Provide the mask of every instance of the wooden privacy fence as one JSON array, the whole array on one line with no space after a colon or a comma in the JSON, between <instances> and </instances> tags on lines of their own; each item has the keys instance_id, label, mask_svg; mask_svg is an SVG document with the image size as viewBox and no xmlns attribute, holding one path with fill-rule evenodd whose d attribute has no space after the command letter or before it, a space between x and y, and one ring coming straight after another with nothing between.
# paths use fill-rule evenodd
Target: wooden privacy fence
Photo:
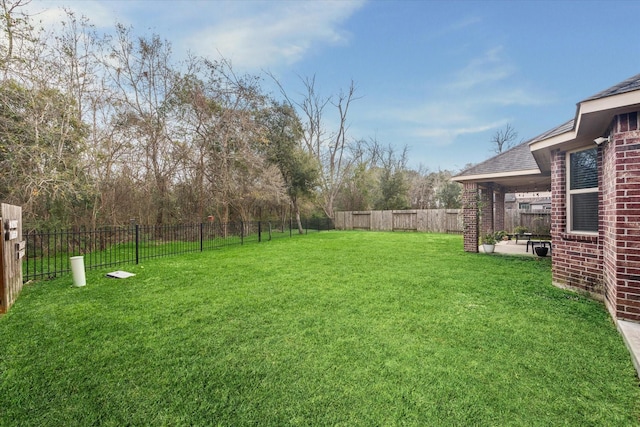
<instances>
[{"instance_id":1,"label":"wooden privacy fence","mask_svg":"<svg viewBox=\"0 0 640 427\"><path fill-rule=\"evenodd\" d=\"M423 210L397 210L375 211L350 211L336 212L334 221L336 229L347 230L401 231L413 231L451 233L463 233L463 215L461 209L427 209ZM549 234L550 226L550 211L535 211L515 209L509 209L505 211L504 224L504 231L511 232L518 226L525 226L529 231L541 234Z\"/></svg>"},{"instance_id":2,"label":"wooden privacy fence","mask_svg":"<svg viewBox=\"0 0 640 427\"><path fill-rule=\"evenodd\" d=\"M505 219L504 230L508 232L512 232L516 226L524 226L531 232L539 234L550 234L551 222L551 218L550 211L543 210L537 211L514 209L507 209L505 212Z\"/></svg>"},{"instance_id":3,"label":"wooden privacy fence","mask_svg":"<svg viewBox=\"0 0 640 427\"><path fill-rule=\"evenodd\" d=\"M411 231L453 233L463 233L462 210L458 209L425 209L423 210L396 210L374 211L350 211L336 212L334 220L335 228L341 230L362 230L385 231Z\"/></svg>"}]
</instances>

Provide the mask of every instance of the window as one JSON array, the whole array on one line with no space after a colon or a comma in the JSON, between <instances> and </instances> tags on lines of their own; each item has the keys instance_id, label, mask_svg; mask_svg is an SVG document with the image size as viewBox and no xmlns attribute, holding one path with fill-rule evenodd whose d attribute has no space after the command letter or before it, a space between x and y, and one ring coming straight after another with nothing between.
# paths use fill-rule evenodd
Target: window
<instances>
[{"instance_id":1,"label":"window","mask_svg":"<svg viewBox=\"0 0 640 427\"><path fill-rule=\"evenodd\" d=\"M569 232L587 233L598 233L598 181L597 158L597 148L568 153L567 158L568 168L567 166L568 210L567 214L568 225Z\"/></svg>"},{"instance_id":2,"label":"window","mask_svg":"<svg viewBox=\"0 0 640 427\"><path fill-rule=\"evenodd\" d=\"M520 202L519 205L519 209L528 210L530 209L530 203Z\"/></svg>"}]
</instances>

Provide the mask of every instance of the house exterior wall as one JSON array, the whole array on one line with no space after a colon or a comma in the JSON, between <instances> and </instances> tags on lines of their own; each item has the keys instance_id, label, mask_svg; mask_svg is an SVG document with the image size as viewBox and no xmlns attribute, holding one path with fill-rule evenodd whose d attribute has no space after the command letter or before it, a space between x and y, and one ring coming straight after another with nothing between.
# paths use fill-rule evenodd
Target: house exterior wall
<instances>
[{"instance_id":1,"label":"house exterior wall","mask_svg":"<svg viewBox=\"0 0 640 427\"><path fill-rule=\"evenodd\" d=\"M493 191L493 184L488 184L481 188L480 197L480 237L498 230L494 230L494 214Z\"/></svg>"},{"instance_id":2,"label":"house exterior wall","mask_svg":"<svg viewBox=\"0 0 640 427\"><path fill-rule=\"evenodd\" d=\"M603 180L606 184L603 189L604 204L603 231L605 241L604 248L604 266L606 287L610 294L607 300L610 311L617 318L640 321L640 128L637 112L615 116L611 126L610 142L603 149Z\"/></svg>"},{"instance_id":3,"label":"house exterior wall","mask_svg":"<svg viewBox=\"0 0 640 427\"><path fill-rule=\"evenodd\" d=\"M552 205L551 230L553 242L552 272L554 285L586 291L604 300L606 307L614 318L640 321L640 127L639 112L615 116L610 127L610 142L601 145L598 152L599 190L599 230L597 236L570 234L567 229L566 152L558 150L552 152Z\"/></svg>"},{"instance_id":4,"label":"house exterior wall","mask_svg":"<svg viewBox=\"0 0 640 427\"><path fill-rule=\"evenodd\" d=\"M551 221L551 232L553 244L552 269L553 283L557 286L586 291L598 298L604 297L601 239L597 236L580 235L569 233L567 229L567 207L566 176L567 168L565 151L556 150L551 153L551 176L552 198ZM602 202L599 207L602 209Z\"/></svg>"},{"instance_id":5,"label":"house exterior wall","mask_svg":"<svg viewBox=\"0 0 640 427\"><path fill-rule=\"evenodd\" d=\"M500 231L505 230L505 191L501 188L497 188L495 192L494 217L494 231Z\"/></svg>"},{"instance_id":6,"label":"house exterior wall","mask_svg":"<svg viewBox=\"0 0 640 427\"><path fill-rule=\"evenodd\" d=\"M617 250L615 242L616 238L616 205L615 201L616 197L616 167L615 144L613 142L602 147L602 172L599 178L599 188L602 195L602 206L600 220L600 226L603 243L603 281L605 301L606 306L612 317L616 318L617 304L616 266Z\"/></svg>"}]
</instances>

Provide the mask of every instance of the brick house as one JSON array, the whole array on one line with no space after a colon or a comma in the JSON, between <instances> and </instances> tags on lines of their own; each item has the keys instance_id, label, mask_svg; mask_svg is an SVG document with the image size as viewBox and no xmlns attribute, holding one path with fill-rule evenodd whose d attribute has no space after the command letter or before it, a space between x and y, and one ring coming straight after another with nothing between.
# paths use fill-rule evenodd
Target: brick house
<instances>
[{"instance_id":1,"label":"brick house","mask_svg":"<svg viewBox=\"0 0 640 427\"><path fill-rule=\"evenodd\" d=\"M637 75L578 103L574 119L462 172L452 179L463 184L464 234L464 251L478 252L478 238L485 232L504 229L504 193L551 190L551 231L553 247L552 278L554 285L584 291L603 301L614 319L640 322L640 75Z\"/></svg>"}]
</instances>

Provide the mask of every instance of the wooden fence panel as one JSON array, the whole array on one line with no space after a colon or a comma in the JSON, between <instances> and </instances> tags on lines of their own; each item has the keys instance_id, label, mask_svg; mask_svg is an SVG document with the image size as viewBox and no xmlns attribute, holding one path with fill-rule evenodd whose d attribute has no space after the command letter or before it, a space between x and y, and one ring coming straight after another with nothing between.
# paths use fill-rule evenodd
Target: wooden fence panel
<instances>
[{"instance_id":1,"label":"wooden fence panel","mask_svg":"<svg viewBox=\"0 0 640 427\"><path fill-rule=\"evenodd\" d=\"M381 231L404 230L412 230L424 232L463 233L463 220L462 209L426 209L424 210L390 211L348 211L336 212L335 219L335 228L344 230L361 229ZM525 226L529 231L540 234L548 234L550 229L550 211L536 211L513 209L507 209L505 213L505 220L504 231L511 232L519 225Z\"/></svg>"},{"instance_id":2,"label":"wooden fence panel","mask_svg":"<svg viewBox=\"0 0 640 427\"><path fill-rule=\"evenodd\" d=\"M355 212L350 216L353 229L358 229L371 230L371 212Z\"/></svg>"},{"instance_id":3,"label":"wooden fence panel","mask_svg":"<svg viewBox=\"0 0 640 427\"><path fill-rule=\"evenodd\" d=\"M516 209L509 209L505 211L505 225L504 230L508 232L512 232L516 226L524 226L531 232L541 234L549 234L551 223L551 216L549 211L536 211Z\"/></svg>"},{"instance_id":4,"label":"wooden fence panel","mask_svg":"<svg viewBox=\"0 0 640 427\"><path fill-rule=\"evenodd\" d=\"M447 233L463 233L464 228L462 210L446 210L446 228L444 231Z\"/></svg>"},{"instance_id":5,"label":"wooden fence panel","mask_svg":"<svg viewBox=\"0 0 640 427\"><path fill-rule=\"evenodd\" d=\"M2 282L0 288L0 313L5 313L15 301L23 286L22 279L22 259L25 253L24 246L24 242L21 241L22 237L22 230L21 207L5 204L0 204L0 223L2 223L2 243L0 246L0 256L3 260L0 264L0 275Z\"/></svg>"},{"instance_id":6,"label":"wooden fence panel","mask_svg":"<svg viewBox=\"0 0 640 427\"><path fill-rule=\"evenodd\" d=\"M416 211L392 211L392 226L393 230L404 231L417 231L417 215Z\"/></svg>"},{"instance_id":7,"label":"wooden fence panel","mask_svg":"<svg viewBox=\"0 0 640 427\"><path fill-rule=\"evenodd\" d=\"M348 230L357 229L366 229L378 231L388 231L399 230L429 232L456 233L462 233L463 228L462 223L462 210L430 209L425 210L387 211L349 211L337 212L335 216L335 225L336 229ZM368 228L365 226L365 221L363 217L369 217Z\"/></svg>"}]
</instances>

